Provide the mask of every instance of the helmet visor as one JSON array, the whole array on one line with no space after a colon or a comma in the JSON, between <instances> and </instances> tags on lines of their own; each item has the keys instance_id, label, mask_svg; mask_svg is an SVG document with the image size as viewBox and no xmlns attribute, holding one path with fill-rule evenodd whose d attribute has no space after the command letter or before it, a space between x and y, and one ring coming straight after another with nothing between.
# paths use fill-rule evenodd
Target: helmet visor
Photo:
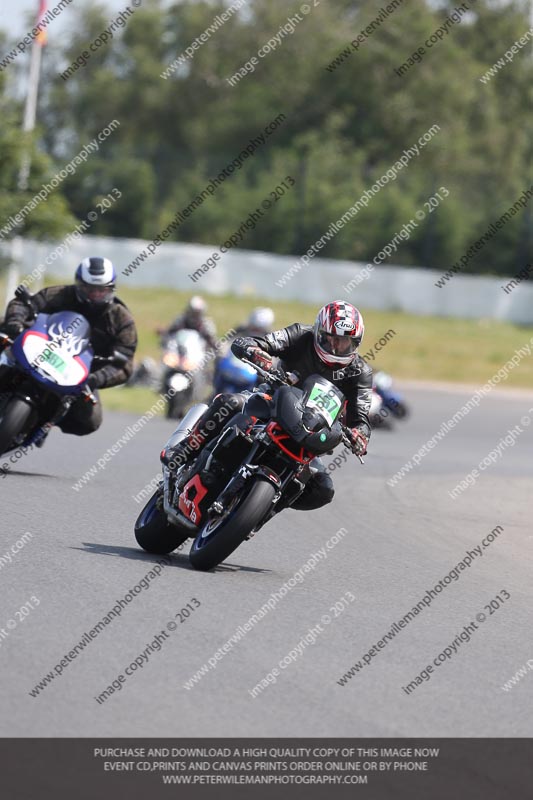
<instances>
[{"instance_id":1,"label":"helmet visor","mask_svg":"<svg viewBox=\"0 0 533 800\"><path fill-rule=\"evenodd\" d=\"M81 282L77 284L77 292L80 300L93 304L104 304L109 302L112 300L114 292L114 285L102 286L97 286L85 284Z\"/></svg>"},{"instance_id":2,"label":"helmet visor","mask_svg":"<svg viewBox=\"0 0 533 800\"><path fill-rule=\"evenodd\" d=\"M328 333L323 330L319 330L317 338L317 343L326 353L337 356L345 356L354 355L357 351L359 340L355 337L344 335L337 335Z\"/></svg>"}]
</instances>

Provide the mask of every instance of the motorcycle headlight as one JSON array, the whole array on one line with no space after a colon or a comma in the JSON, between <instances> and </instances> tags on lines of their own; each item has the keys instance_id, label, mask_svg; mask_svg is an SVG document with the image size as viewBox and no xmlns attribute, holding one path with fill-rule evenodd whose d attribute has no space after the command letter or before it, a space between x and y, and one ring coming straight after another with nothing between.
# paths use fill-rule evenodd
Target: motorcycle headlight
<instances>
[{"instance_id":1,"label":"motorcycle headlight","mask_svg":"<svg viewBox=\"0 0 533 800\"><path fill-rule=\"evenodd\" d=\"M189 379L185 375L180 373L175 373L177 374L172 375L169 381L169 385L175 392L184 391L189 385Z\"/></svg>"}]
</instances>

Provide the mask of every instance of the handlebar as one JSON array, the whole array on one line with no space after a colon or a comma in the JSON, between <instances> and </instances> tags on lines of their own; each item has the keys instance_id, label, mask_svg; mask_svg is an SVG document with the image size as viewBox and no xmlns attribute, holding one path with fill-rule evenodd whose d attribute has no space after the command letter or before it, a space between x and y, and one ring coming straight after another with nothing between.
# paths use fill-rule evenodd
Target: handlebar
<instances>
[{"instance_id":1,"label":"handlebar","mask_svg":"<svg viewBox=\"0 0 533 800\"><path fill-rule=\"evenodd\" d=\"M240 360L254 368L265 380L282 385L292 386L298 381L298 376L294 373L287 373L280 369L266 370L256 364L247 358L241 358ZM341 422L342 438L343 443L353 451L353 443L349 433L351 433L350 429ZM362 457L359 454L355 453L361 464L365 463Z\"/></svg>"},{"instance_id":2,"label":"handlebar","mask_svg":"<svg viewBox=\"0 0 533 800\"><path fill-rule=\"evenodd\" d=\"M96 405L98 401L96 397L93 393L91 389L86 384L82 390L81 394L84 398L85 402L89 402L92 405Z\"/></svg>"},{"instance_id":3,"label":"handlebar","mask_svg":"<svg viewBox=\"0 0 533 800\"><path fill-rule=\"evenodd\" d=\"M351 438L348 434L349 428L341 423L342 431L342 440L345 445L351 449L353 454L358 458L361 464L365 463L361 455L353 451L353 443Z\"/></svg>"},{"instance_id":4,"label":"handlebar","mask_svg":"<svg viewBox=\"0 0 533 800\"><path fill-rule=\"evenodd\" d=\"M249 359L244 357L239 360L250 366L262 377L269 382L277 383L280 385L285 385L289 386L293 385L287 378L294 373L285 373L283 370L279 369L266 370L259 366Z\"/></svg>"},{"instance_id":5,"label":"handlebar","mask_svg":"<svg viewBox=\"0 0 533 800\"><path fill-rule=\"evenodd\" d=\"M108 357L94 356L91 363L101 367L107 365L122 366L126 364L129 360L128 356L118 351L114 351L112 355ZM90 402L92 405L96 405L98 401L96 397L87 385L83 388L82 393L86 402Z\"/></svg>"},{"instance_id":6,"label":"handlebar","mask_svg":"<svg viewBox=\"0 0 533 800\"><path fill-rule=\"evenodd\" d=\"M118 351L114 351L112 355L107 357L94 355L91 363L101 366L111 365L116 366L122 366L128 363L129 359L126 355Z\"/></svg>"}]
</instances>

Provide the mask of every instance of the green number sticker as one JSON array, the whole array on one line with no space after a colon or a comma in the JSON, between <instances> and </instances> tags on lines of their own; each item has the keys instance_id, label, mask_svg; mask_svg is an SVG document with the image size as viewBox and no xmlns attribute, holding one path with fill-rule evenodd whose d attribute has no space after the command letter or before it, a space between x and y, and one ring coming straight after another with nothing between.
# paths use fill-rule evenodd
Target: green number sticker
<instances>
[{"instance_id":1,"label":"green number sticker","mask_svg":"<svg viewBox=\"0 0 533 800\"><path fill-rule=\"evenodd\" d=\"M66 366L66 362L55 353L49 349L43 352L43 361L47 362L61 373L65 370Z\"/></svg>"},{"instance_id":2,"label":"green number sticker","mask_svg":"<svg viewBox=\"0 0 533 800\"><path fill-rule=\"evenodd\" d=\"M330 427L334 422L340 412L342 405L341 400L334 394L329 393L318 383L314 385L307 402L307 406L319 409Z\"/></svg>"}]
</instances>

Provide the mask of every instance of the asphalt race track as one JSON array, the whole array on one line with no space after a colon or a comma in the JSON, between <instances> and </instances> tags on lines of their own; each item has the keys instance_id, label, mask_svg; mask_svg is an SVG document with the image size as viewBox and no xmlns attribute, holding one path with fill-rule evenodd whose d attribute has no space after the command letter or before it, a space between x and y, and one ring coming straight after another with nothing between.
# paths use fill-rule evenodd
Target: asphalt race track
<instances>
[{"instance_id":1,"label":"asphalt race track","mask_svg":"<svg viewBox=\"0 0 533 800\"><path fill-rule=\"evenodd\" d=\"M137 549L132 526L141 506L132 499L158 471L158 454L172 428L164 419L153 419L83 488L76 492L72 486L135 421L135 417L108 413L101 431L80 441L53 431L43 450L27 455L0 483L3 500L0 557L27 531L33 536L11 559L0 561L0 659L2 666L0 736L309 736L429 736L500 737L533 736L531 709L533 673L506 692L501 687L533 654L532 604L533 542L533 428L520 423L523 415L533 415L533 396L493 391L393 488L386 481L468 400L467 390L407 389L414 415L392 433L376 431L364 468L352 457L333 473L337 492L333 504L315 513L285 512L214 572L201 574L189 567L186 553L174 555L100 632L33 697L29 693L160 560ZM383 636L498 525L504 529L406 625L383 644ZM215 662L214 653L309 560L314 564L225 655ZM518 424L524 429L472 486L453 500L448 493ZM403 690L481 613L470 641L463 640L408 694ZM344 687L336 681L381 640L382 644ZM253 698L250 691L276 666L279 675ZM183 686L211 657L214 663L190 690ZM344 527L346 531L323 557L311 558ZM144 651L146 656L126 680L117 678ZM94 699L117 679L117 688L99 703ZM175 617L189 603L190 616Z\"/></svg>"}]
</instances>

